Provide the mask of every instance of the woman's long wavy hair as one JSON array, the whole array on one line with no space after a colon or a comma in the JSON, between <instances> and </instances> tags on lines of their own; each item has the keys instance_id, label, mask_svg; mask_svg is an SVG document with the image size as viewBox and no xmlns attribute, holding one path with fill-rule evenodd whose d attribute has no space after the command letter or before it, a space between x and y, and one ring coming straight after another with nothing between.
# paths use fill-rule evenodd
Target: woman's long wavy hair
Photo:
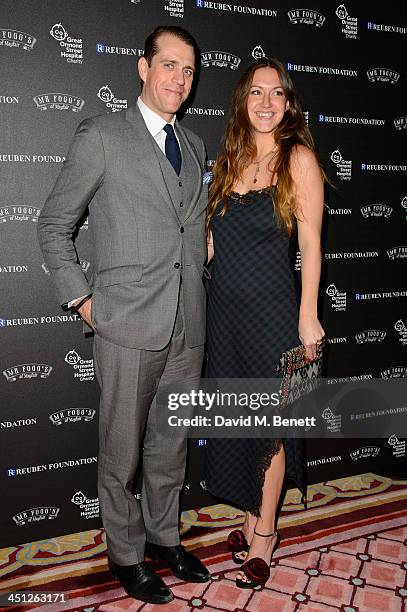
<instances>
[{"instance_id":1,"label":"woman's long wavy hair","mask_svg":"<svg viewBox=\"0 0 407 612\"><path fill-rule=\"evenodd\" d=\"M209 202L206 221L208 232L212 217L216 214L225 215L228 208L227 199L237 181L241 178L243 171L258 156L252 128L247 111L247 101L255 72L260 68L268 67L276 70L289 105L280 123L273 132L277 149L271 176L271 186L277 176L277 188L274 206L277 220L288 236L292 233L295 218L300 214L295 201L294 187L290 169L290 156L294 146L300 144L304 145L316 154L313 138L305 122L298 95L290 77L281 62L274 58L262 58L247 69L241 77L233 93L230 111L223 141L223 151L218 157L213 168L214 177L209 190ZM223 203L223 207L219 210L219 203Z\"/></svg>"}]
</instances>

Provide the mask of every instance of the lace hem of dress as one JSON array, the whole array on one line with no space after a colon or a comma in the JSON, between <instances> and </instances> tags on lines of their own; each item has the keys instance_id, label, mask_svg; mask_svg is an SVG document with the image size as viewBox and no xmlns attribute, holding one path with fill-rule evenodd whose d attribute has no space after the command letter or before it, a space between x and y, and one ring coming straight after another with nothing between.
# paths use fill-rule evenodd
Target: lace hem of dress
<instances>
[{"instance_id":1,"label":"lace hem of dress","mask_svg":"<svg viewBox=\"0 0 407 612\"><path fill-rule=\"evenodd\" d=\"M248 508L247 511L254 516L260 517L260 510L262 501L264 481L265 481L265 475L271 464L273 457L278 454L281 448L282 444L282 439L273 439L273 448L267 455L263 456L258 456L256 460L256 464L258 484L257 497L256 502L253 508Z\"/></svg>"}]
</instances>

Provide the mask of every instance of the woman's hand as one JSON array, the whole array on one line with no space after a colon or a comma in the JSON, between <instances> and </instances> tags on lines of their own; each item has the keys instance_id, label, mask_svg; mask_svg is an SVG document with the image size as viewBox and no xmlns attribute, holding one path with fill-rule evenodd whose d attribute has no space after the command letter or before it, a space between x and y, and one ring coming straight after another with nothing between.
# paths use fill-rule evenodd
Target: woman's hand
<instances>
[{"instance_id":1,"label":"woman's hand","mask_svg":"<svg viewBox=\"0 0 407 612\"><path fill-rule=\"evenodd\" d=\"M317 354L317 346L325 336L325 333L317 317L300 317L299 324L299 337L301 342L305 348L306 357L311 360L316 358Z\"/></svg>"}]
</instances>

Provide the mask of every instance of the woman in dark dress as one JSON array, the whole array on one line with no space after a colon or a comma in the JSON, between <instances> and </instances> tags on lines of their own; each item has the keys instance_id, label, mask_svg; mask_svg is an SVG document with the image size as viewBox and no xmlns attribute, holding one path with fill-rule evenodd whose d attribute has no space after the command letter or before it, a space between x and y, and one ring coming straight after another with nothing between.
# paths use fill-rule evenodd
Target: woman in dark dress
<instances>
[{"instance_id":1,"label":"woman in dark dress","mask_svg":"<svg viewBox=\"0 0 407 612\"><path fill-rule=\"evenodd\" d=\"M208 210L208 260L213 258L209 288L207 378L274 378L281 352L303 343L308 357L313 358L324 333L316 314L321 262L320 236L323 207L323 174L316 156L312 137L306 125L292 81L281 63L273 59L264 58L247 69L233 93L232 106L224 140L224 150L215 163ZM267 582L272 554L278 543L276 513L286 470L291 474L300 474L302 457L294 440L248 439L210 439L207 443L206 480L209 492L247 511L244 527L229 534L228 542L235 562L243 565L235 583L242 588L254 588ZM297 289L293 263L297 241L301 255L301 290Z\"/></svg>"}]
</instances>

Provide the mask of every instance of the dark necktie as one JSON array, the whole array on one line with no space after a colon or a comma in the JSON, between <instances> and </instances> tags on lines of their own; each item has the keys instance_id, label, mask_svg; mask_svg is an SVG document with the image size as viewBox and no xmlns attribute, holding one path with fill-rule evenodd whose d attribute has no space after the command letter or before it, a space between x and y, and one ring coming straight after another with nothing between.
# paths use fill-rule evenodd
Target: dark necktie
<instances>
[{"instance_id":1,"label":"dark necktie","mask_svg":"<svg viewBox=\"0 0 407 612\"><path fill-rule=\"evenodd\" d=\"M178 176L181 168L181 153L179 145L176 137L174 131L172 124L166 124L163 129L166 133L165 148L165 154L168 159L173 167Z\"/></svg>"}]
</instances>

